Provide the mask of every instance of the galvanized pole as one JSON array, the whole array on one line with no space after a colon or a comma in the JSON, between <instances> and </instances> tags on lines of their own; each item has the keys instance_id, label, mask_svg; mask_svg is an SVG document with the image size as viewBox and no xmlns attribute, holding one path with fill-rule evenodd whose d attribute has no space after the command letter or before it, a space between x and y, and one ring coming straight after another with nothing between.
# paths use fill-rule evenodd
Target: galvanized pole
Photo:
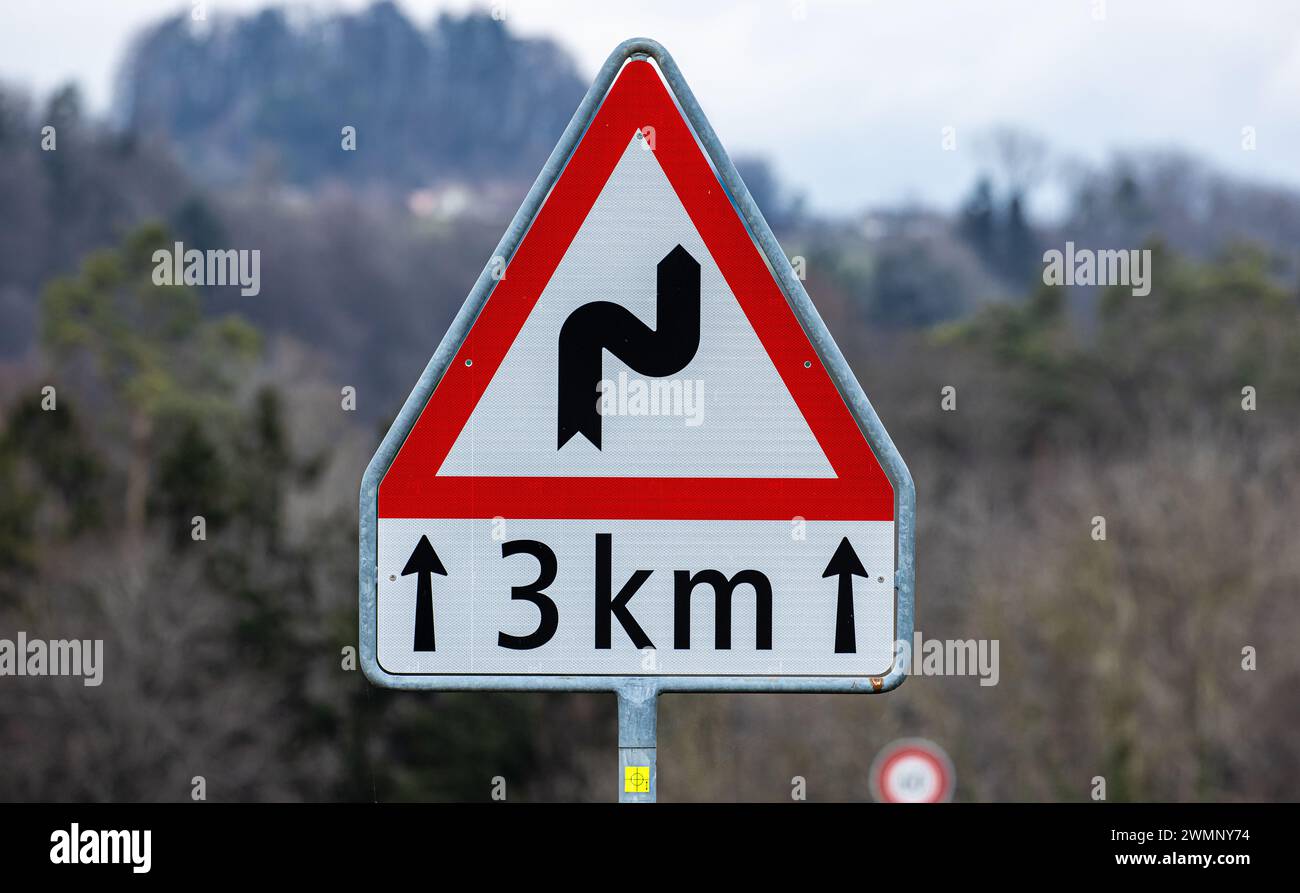
<instances>
[{"instance_id":1,"label":"galvanized pole","mask_svg":"<svg viewBox=\"0 0 1300 893\"><path fill-rule=\"evenodd\" d=\"M657 687L654 681L635 680L618 689L619 802L629 803L642 802L656 802L657 796L656 738Z\"/></svg>"}]
</instances>

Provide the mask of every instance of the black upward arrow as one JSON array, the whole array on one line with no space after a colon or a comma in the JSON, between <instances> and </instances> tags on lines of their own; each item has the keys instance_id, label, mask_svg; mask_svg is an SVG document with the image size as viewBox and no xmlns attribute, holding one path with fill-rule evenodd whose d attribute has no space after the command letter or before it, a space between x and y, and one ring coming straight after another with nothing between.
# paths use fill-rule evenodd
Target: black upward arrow
<instances>
[{"instance_id":1,"label":"black upward arrow","mask_svg":"<svg viewBox=\"0 0 1300 893\"><path fill-rule=\"evenodd\" d=\"M595 301L577 307L562 324L558 345L558 450L577 434L585 436L597 449L601 448L601 416L597 408L598 386L603 377L603 350L607 350L639 374L658 378L678 373L693 359L699 347L701 318L701 265L679 244L657 264L656 328L650 329L625 307L608 301Z\"/></svg>"},{"instance_id":2,"label":"black upward arrow","mask_svg":"<svg viewBox=\"0 0 1300 893\"><path fill-rule=\"evenodd\" d=\"M402 576L417 574L417 595L414 634L414 650L418 652L435 651L434 610L432 588L432 575L436 574L446 576L447 572L426 536L422 535L401 573Z\"/></svg>"},{"instance_id":3,"label":"black upward arrow","mask_svg":"<svg viewBox=\"0 0 1300 893\"><path fill-rule=\"evenodd\" d=\"M823 577L839 576L835 634L835 653L856 653L855 622L853 596L853 576L867 577L868 575L846 536L840 543L823 573Z\"/></svg>"}]
</instances>

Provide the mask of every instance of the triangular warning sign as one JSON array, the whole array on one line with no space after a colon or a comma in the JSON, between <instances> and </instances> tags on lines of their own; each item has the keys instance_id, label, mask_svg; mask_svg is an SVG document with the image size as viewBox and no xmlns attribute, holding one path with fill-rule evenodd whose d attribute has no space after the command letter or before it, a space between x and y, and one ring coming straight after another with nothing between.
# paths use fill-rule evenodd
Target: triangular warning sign
<instances>
[{"instance_id":1,"label":"triangular warning sign","mask_svg":"<svg viewBox=\"0 0 1300 893\"><path fill-rule=\"evenodd\" d=\"M378 518L504 518L694 520L894 520L895 493L886 473L733 201L656 68L643 58L624 65L491 288L463 339L442 357L442 374L378 485Z\"/></svg>"},{"instance_id":2,"label":"triangular warning sign","mask_svg":"<svg viewBox=\"0 0 1300 893\"><path fill-rule=\"evenodd\" d=\"M360 500L360 657L367 678L389 687L462 689L707 690L889 691L907 672L897 643L912 638L913 492L908 472L666 51L649 40L623 43L610 58L365 473Z\"/></svg>"}]
</instances>

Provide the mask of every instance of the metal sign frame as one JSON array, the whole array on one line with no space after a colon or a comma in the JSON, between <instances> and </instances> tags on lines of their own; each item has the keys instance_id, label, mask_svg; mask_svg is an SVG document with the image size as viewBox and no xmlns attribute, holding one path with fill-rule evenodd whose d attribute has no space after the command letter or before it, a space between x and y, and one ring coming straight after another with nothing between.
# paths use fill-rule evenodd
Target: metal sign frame
<instances>
[{"instance_id":1,"label":"metal sign frame","mask_svg":"<svg viewBox=\"0 0 1300 893\"><path fill-rule=\"evenodd\" d=\"M669 86L672 95L746 225L815 351L819 356L895 491L895 641L910 642L913 634L915 515L915 490L910 473L868 399L667 50L653 40L635 37L620 44L606 60L510 225L366 469L360 489L359 560L359 649L363 673L372 684L386 688L423 690L562 691L613 691L619 698L620 800L653 801L656 795L655 742L657 695L667 692L802 692L885 693L899 686L907 674L906 650L895 649L893 667L882 677L580 676L478 675L393 675L380 668L377 659L377 522L379 485L497 283L494 272L504 258L507 266L626 61L652 59ZM649 767L649 792L625 792L624 772L629 767Z\"/></svg>"}]
</instances>

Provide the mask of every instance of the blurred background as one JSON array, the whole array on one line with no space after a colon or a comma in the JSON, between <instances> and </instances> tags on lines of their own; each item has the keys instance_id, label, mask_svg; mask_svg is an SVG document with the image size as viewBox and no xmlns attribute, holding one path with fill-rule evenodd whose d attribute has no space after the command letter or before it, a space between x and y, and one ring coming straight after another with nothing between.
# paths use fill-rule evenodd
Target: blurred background
<instances>
[{"instance_id":1,"label":"blurred background","mask_svg":"<svg viewBox=\"0 0 1300 893\"><path fill-rule=\"evenodd\" d=\"M79 678L0 678L0 800L186 800L200 774L211 800L486 800L502 775L513 800L614 800L616 761L613 695L396 693L372 688L344 655L356 642L357 489L363 469L610 49L630 35L658 38L674 55L787 253L806 258L806 287L911 468L918 494L917 628L929 639L999 639L1000 681L984 688L974 676L914 678L888 697L669 695L659 705L662 800L786 800L798 775L812 800L868 800L870 760L891 739L921 735L943 744L957 765L957 800L1087 800L1101 775L1110 800L1294 800L1300 797L1300 449L1300 10L1288 3L751 3L298 3L45 0L0 8L0 638L104 638L104 684L85 688ZM152 285L154 248L258 248L262 290ZM1152 250L1152 289L1044 286L1043 251L1077 247ZM340 151L340 128L356 127L357 152ZM193 516L206 518L207 540L191 538ZM44 387L56 388L57 412L42 408ZM956 388L956 411L941 408L943 388Z\"/></svg>"}]
</instances>

